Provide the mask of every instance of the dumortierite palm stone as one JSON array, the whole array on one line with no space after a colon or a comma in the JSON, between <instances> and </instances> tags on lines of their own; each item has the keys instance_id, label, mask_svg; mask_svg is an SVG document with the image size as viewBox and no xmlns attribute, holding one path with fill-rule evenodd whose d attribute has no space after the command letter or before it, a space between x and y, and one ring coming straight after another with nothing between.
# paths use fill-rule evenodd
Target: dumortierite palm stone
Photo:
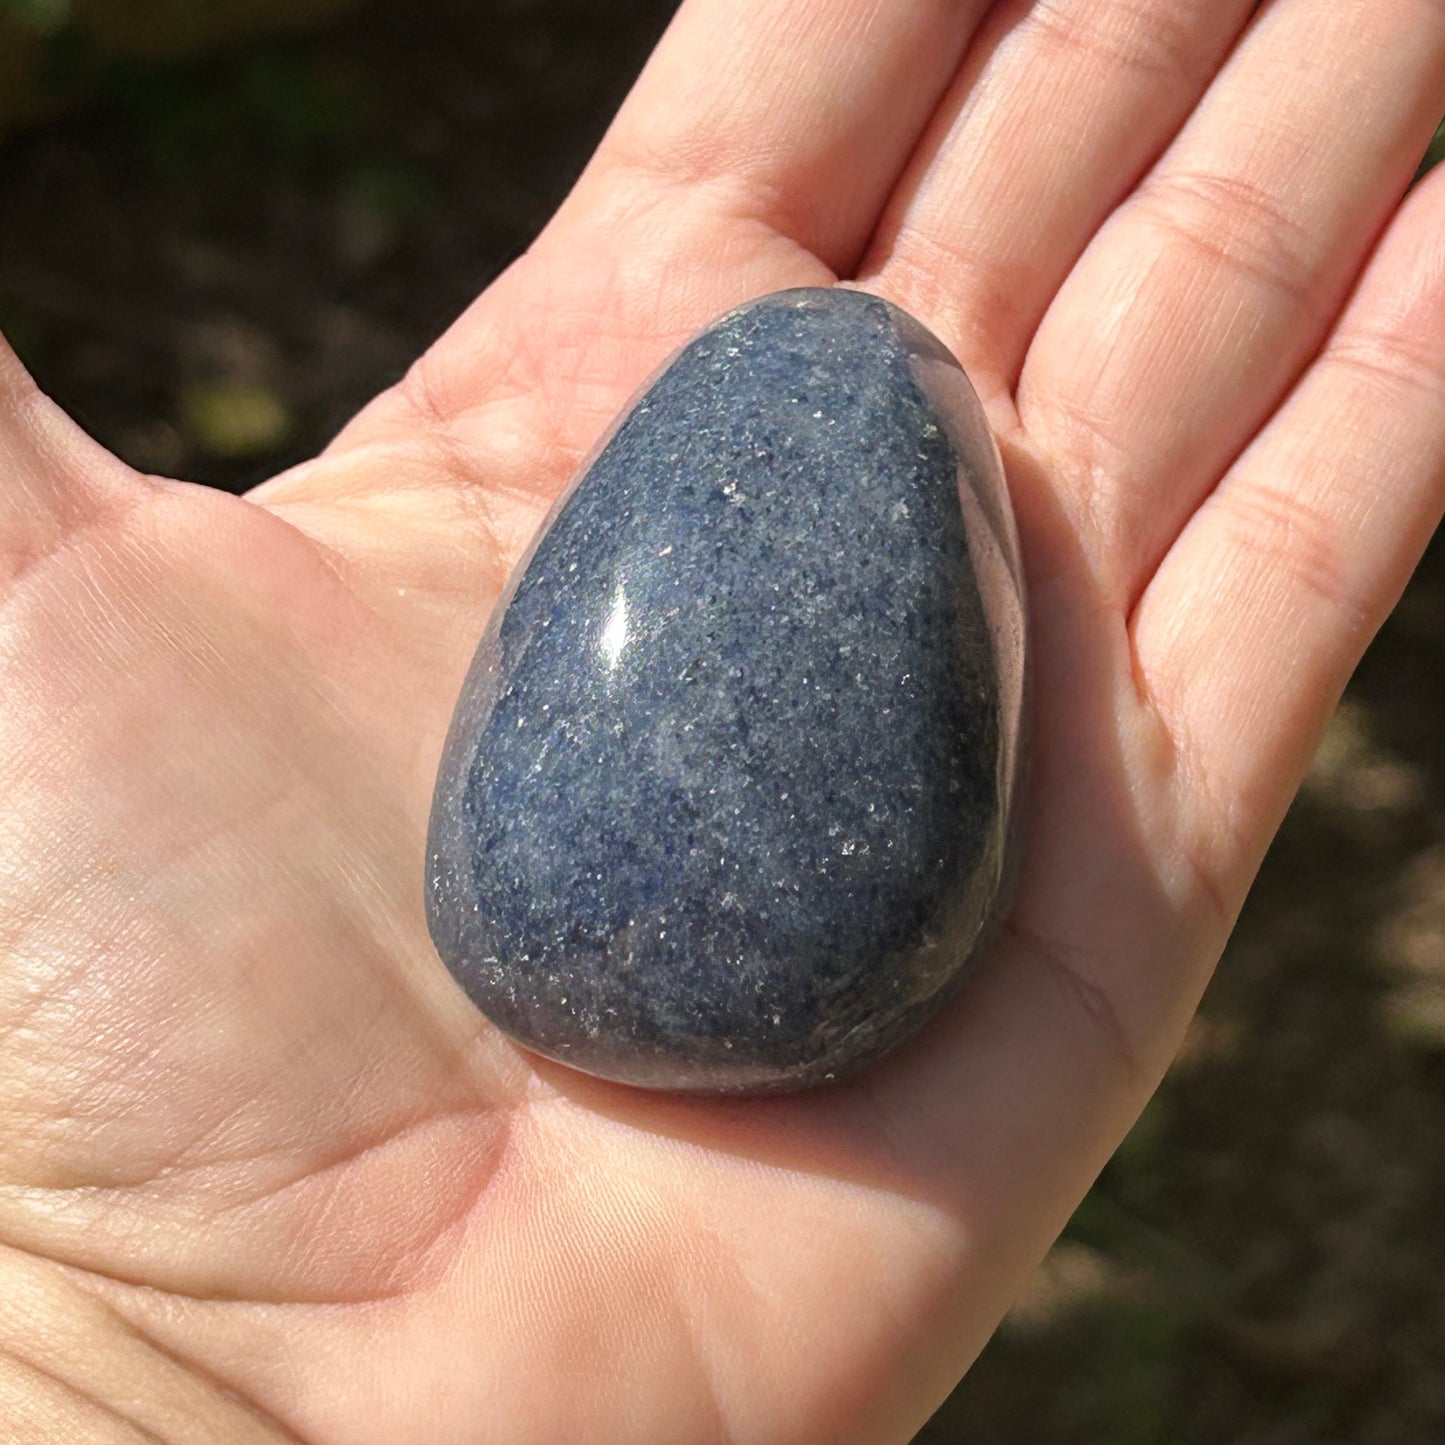
<instances>
[{"instance_id":1,"label":"dumortierite palm stone","mask_svg":"<svg viewBox=\"0 0 1445 1445\"><path fill-rule=\"evenodd\" d=\"M800 1087L847 1074L900 1042L932 1015L967 970L1006 892L1024 680L1024 628L1017 547L997 454L975 394L947 350L906 313L861 292L840 289L779 292L731 313L688 344L633 402L551 516L496 611L466 683L445 749L428 840L428 920L441 957L481 1010L525 1047L595 1075L659 1089L757 1092Z\"/></svg>"}]
</instances>

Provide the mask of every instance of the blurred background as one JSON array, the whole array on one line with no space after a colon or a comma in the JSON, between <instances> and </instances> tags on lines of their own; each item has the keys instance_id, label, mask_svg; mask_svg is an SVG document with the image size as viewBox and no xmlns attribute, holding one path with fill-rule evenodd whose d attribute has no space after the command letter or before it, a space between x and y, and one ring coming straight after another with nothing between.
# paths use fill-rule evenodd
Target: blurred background
<instances>
[{"instance_id":1,"label":"blurred background","mask_svg":"<svg viewBox=\"0 0 1445 1445\"><path fill-rule=\"evenodd\" d=\"M390 381L530 239L566 190L674 7L662 0L0 0L0 324L48 392L133 465L239 490L314 452L364 400ZM1436 1445L1445 1439L1445 546L1438 541L1355 680L1257 885L1203 1012L1171 1077L977 1367L918 1439L918 1445Z\"/></svg>"}]
</instances>

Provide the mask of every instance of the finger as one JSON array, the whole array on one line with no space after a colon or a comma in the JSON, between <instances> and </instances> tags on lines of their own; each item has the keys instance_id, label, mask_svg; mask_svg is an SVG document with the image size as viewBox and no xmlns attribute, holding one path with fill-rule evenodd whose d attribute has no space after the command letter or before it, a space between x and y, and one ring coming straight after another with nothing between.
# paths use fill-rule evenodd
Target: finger
<instances>
[{"instance_id":1,"label":"finger","mask_svg":"<svg viewBox=\"0 0 1445 1445\"><path fill-rule=\"evenodd\" d=\"M598 151L573 205L607 207L620 177L633 172L658 188L689 190L727 215L755 221L789 237L839 272L849 270L874 226L887 195L945 88L990 0L912 0L905 5L866 0L740 0L687 0Z\"/></svg>"},{"instance_id":2,"label":"finger","mask_svg":"<svg viewBox=\"0 0 1445 1445\"><path fill-rule=\"evenodd\" d=\"M42 395L8 345L0 337L0 588L9 589L79 530L121 510L145 493L140 478L83 434L60 409Z\"/></svg>"},{"instance_id":3,"label":"finger","mask_svg":"<svg viewBox=\"0 0 1445 1445\"><path fill-rule=\"evenodd\" d=\"M1190 522L1143 595L1132 627L1139 672L1175 740L1185 786L1198 789L1191 846L1203 876L1229 883L1249 878L1259 858L1239 840L1271 837L1350 672L1398 596L1445 509L1445 177L1442 171L1421 184L1388 234L1339 326L1288 402Z\"/></svg>"},{"instance_id":4,"label":"finger","mask_svg":"<svg viewBox=\"0 0 1445 1445\"><path fill-rule=\"evenodd\" d=\"M962 356L969 369L1013 381L1029 339L1058 287L1102 222L1181 126L1254 6L1250 0L1017 0L1000 8L985 26L890 206L864 266L864 280L927 318Z\"/></svg>"},{"instance_id":5,"label":"finger","mask_svg":"<svg viewBox=\"0 0 1445 1445\"><path fill-rule=\"evenodd\" d=\"M1067 504L1098 575L1127 609L1208 489L1270 414L1325 336L1374 241L1408 185L1438 119L1445 79L1445 8L1433 0L1367 0L1323 6L1304 0L1278 0L1262 14L1165 158L1097 238L1060 292L1033 344L1020 381L1019 408L1026 426L1065 470Z\"/></svg>"}]
</instances>

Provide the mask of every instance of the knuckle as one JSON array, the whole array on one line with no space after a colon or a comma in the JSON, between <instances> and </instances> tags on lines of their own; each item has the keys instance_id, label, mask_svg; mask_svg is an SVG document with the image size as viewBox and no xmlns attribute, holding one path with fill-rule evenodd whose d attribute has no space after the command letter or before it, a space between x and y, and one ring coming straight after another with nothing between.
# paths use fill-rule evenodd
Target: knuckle
<instances>
[{"instance_id":1,"label":"knuckle","mask_svg":"<svg viewBox=\"0 0 1445 1445\"><path fill-rule=\"evenodd\" d=\"M1198 44L1197 6L1163 7L1138 0L1112 0L1108 3L1073 4L1065 0L1043 0L1030 9L1028 23L1033 31L1074 56L1092 55L1110 66L1194 89L1207 80L1212 70L1213 53Z\"/></svg>"},{"instance_id":2,"label":"knuckle","mask_svg":"<svg viewBox=\"0 0 1445 1445\"><path fill-rule=\"evenodd\" d=\"M1135 199L1147 222L1163 231L1175 243L1201 255L1207 263L1261 283L1285 297L1303 304L1308 300L1315 266L1314 245L1309 230L1268 186L1244 176L1204 170L1160 171L1142 185Z\"/></svg>"},{"instance_id":3,"label":"knuckle","mask_svg":"<svg viewBox=\"0 0 1445 1445\"><path fill-rule=\"evenodd\" d=\"M1345 545L1336 521L1297 493L1260 481L1237 480L1220 495L1229 523L1232 543L1259 556L1272 573L1286 579L1323 603L1329 610L1363 628L1367 619L1352 586Z\"/></svg>"},{"instance_id":4,"label":"knuckle","mask_svg":"<svg viewBox=\"0 0 1445 1445\"><path fill-rule=\"evenodd\" d=\"M1445 357L1433 337L1427 340L1403 330L1385 332L1357 330L1337 337L1325 356L1325 365L1346 374L1363 387L1385 391L1389 396L1422 391L1436 398L1445 387Z\"/></svg>"}]
</instances>

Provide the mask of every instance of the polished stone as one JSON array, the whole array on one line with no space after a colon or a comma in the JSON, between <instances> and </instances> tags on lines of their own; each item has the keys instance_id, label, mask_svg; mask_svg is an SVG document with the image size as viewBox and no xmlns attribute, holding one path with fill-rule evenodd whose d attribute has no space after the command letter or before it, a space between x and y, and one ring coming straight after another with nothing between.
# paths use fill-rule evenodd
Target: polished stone
<instances>
[{"instance_id":1,"label":"polished stone","mask_svg":"<svg viewBox=\"0 0 1445 1445\"><path fill-rule=\"evenodd\" d=\"M1007 891L1025 668L1021 583L1012 520L994 446L972 388L943 346L905 313L860 291L786 291L740 308L695 338L631 405L547 523L494 615L466 684L445 750L429 836L428 919L441 957L481 1010L525 1047L600 1076L656 1088L737 1092L799 1087L852 1072L919 1028L965 974Z\"/></svg>"}]
</instances>

